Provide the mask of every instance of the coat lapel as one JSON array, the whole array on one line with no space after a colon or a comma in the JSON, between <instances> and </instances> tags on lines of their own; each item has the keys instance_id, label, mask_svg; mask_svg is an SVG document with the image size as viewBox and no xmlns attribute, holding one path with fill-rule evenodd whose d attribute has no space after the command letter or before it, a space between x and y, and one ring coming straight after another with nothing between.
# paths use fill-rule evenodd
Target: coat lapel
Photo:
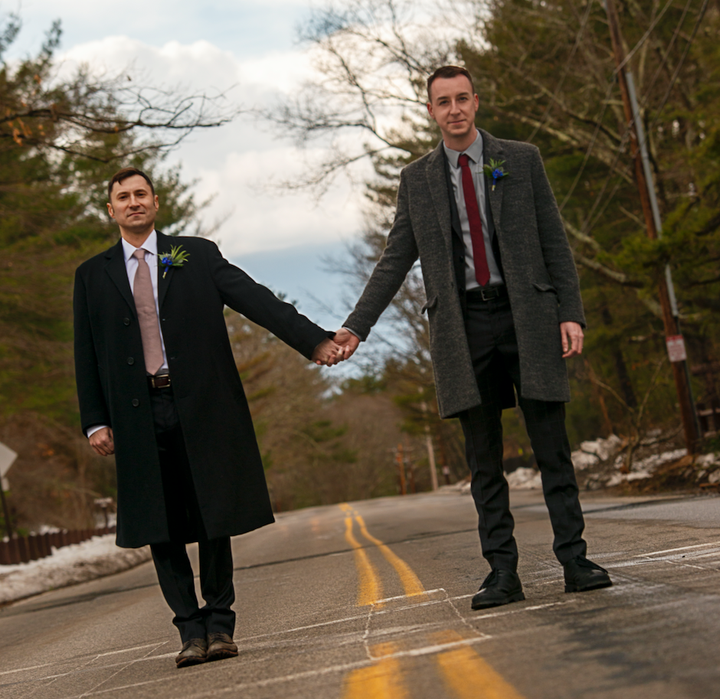
<instances>
[{"instance_id":1,"label":"coat lapel","mask_svg":"<svg viewBox=\"0 0 720 699\"><path fill-rule=\"evenodd\" d=\"M427 159L426 176L435 211L446 244L451 250L452 242L452 228L451 224L452 218L450 203L448 193L448 188L446 172L446 164L442 141Z\"/></svg>"},{"instance_id":2,"label":"coat lapel","mask_svg":"<svg viewBox=\"0 0 720 699\"><path fill-rule=\"evenodd\" d=\"M134 300L128 279L121 238L118 243L106 252L105 256L108 260L105 268L107 273L130 308L133 314L136 315Z\"/></svg>"},{"instance_id":3,"label":"coat lapel","mask_svg":"<svg viewBox=\"0 0 720 699\"><path fill-rule=\"evenodd\" d=\"M158 307L162 308L164 300L174 273L173 267L164 268L160 261L164 253L169 253L171 245L172 239L156 230L157 238L158 268Z\"/></svg>"},{"instance_id":4,"label":"coat lapel","mask_svg":"<svg viewBox=\"0 0 720 699\"><path fill-rule=\"evenodd\" d=\"M503 193L503 178L497 182L493 192L493 179L486 177L486 189L496 234L501 228L501 216ZM491 159L497 161L503 160L503 151L501 143L489 133L480 129L483 140L483 157L484 163L489 165Z\"/></svg>"}]
</instances>

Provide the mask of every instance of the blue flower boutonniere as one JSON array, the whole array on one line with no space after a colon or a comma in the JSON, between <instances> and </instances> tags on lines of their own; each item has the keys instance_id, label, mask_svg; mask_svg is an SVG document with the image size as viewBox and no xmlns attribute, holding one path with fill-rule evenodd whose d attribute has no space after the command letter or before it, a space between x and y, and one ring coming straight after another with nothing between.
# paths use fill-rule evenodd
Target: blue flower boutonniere
<instances>
[{"instance_id":1,"label":"blue flower boutonniere","mask_svg":"<svg viewBox=\"0 0 720 699\"><path fill-rule=\"evenodd\" d=\"M489 164L485 164L483 167L484 173L493 181L492 190L494 192L497 181L505 177L509 176L510 173L505 171L503 167L504 161L496 161L491 158Z\"/></svg>"},{"instance_id":2,"label":"blue flower boutonniere","mask_svg":"<svg viewBox=\"0 0 720 699\"><path fill-rule=\"evenodd\" d=\"M165 277L169 268L174 267L180 268L188 261L189 255L186 251L182 250L182 245L172 246L169 253L163 253L159 254L160 262L164 268L163 279Z\"/></svg>"}]
</instances>

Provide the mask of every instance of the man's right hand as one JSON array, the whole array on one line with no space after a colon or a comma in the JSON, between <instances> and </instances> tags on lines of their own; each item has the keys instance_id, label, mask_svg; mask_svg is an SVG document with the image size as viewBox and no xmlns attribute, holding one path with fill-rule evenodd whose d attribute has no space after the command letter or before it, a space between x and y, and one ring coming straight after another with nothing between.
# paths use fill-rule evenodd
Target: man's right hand
<instances>
[{"instance_id":1,"label":"man's right hand","mask_svg":"<svg viewBox=\"0 0 720 699\"><path fill-rule=\"evenodd\" d=\"M355 335L345 328L338 330L333 338L336 344L340 345L342 349L342 360L349 359L354 353L360 343L360 339Z\"/></svg>"},{"instance_id":2,"label":"man's right hand","mask_svg":"<svg viewBox=\"0 0 720 699\"><path fill-rule=\"evenodd\" d=\"M114 454L114 442L112 429L109 427L104 427L92 434L89 439L89 442L94 451L101 456L106 456Z\"/></svg>"}]
</instances>

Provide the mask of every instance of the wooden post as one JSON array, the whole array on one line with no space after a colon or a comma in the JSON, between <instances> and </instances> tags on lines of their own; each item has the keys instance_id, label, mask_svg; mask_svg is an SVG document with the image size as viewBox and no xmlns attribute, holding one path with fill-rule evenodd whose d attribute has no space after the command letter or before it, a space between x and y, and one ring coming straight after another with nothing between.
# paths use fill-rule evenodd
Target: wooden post
<instances>
[{"instance_id":1,"label":"wooden post","mask_svg":"<svg viewBox=\"0 0 720 699\"><path fill-rule=\"evenodd\" d=\"M400 482L400 486L401 494L404 495L406 494L406 483L404 465L403 445L399 442L397 449L396 455L396 459L398 467Z\"/></svg>"}]
</instances>

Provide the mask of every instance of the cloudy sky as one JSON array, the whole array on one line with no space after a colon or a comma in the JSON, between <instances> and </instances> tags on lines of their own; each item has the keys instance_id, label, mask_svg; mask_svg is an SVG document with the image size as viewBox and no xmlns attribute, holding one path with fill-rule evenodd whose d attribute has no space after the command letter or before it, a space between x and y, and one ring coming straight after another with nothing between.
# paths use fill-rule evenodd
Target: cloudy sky
<instances>
[{"instance_id":1,"label":"cloudy sky","mask_svg":"<svg viewBox=\"0 0 720 699\"><path fill-rule=\"evenodd\" d=\"M24 29L5 58L11 59L35 54L52 20L61 19L64 32L59 56L71 66L80 61L113 73L128 69L148 83L167 86L186 85L189 90L227 90L232 103L244 107L270 106L292 91L310 71L308 57L296 40L296 29L310 13L308 0L213 0L201 3L184 0L123 0L114 4L85 0L24 0L14 3L0 0L0 13L19 12ZM195 191L199 199L216 196L206 216L208 222L228 218L215 237L225 255L263 283L299 301L301 311L330 329L345 317L347 309L342 303L342 277L326 272L324 258L342 256L346 245L361 229L360 192L341 181L317 204L308 194L288 194L266 187L275 179L289 177L302 169L303 156L291 143L251 119L241 117L228 126L191 135L170 158L182 163L185 179L199 179Z\"/></svg>"}]
</instances>

